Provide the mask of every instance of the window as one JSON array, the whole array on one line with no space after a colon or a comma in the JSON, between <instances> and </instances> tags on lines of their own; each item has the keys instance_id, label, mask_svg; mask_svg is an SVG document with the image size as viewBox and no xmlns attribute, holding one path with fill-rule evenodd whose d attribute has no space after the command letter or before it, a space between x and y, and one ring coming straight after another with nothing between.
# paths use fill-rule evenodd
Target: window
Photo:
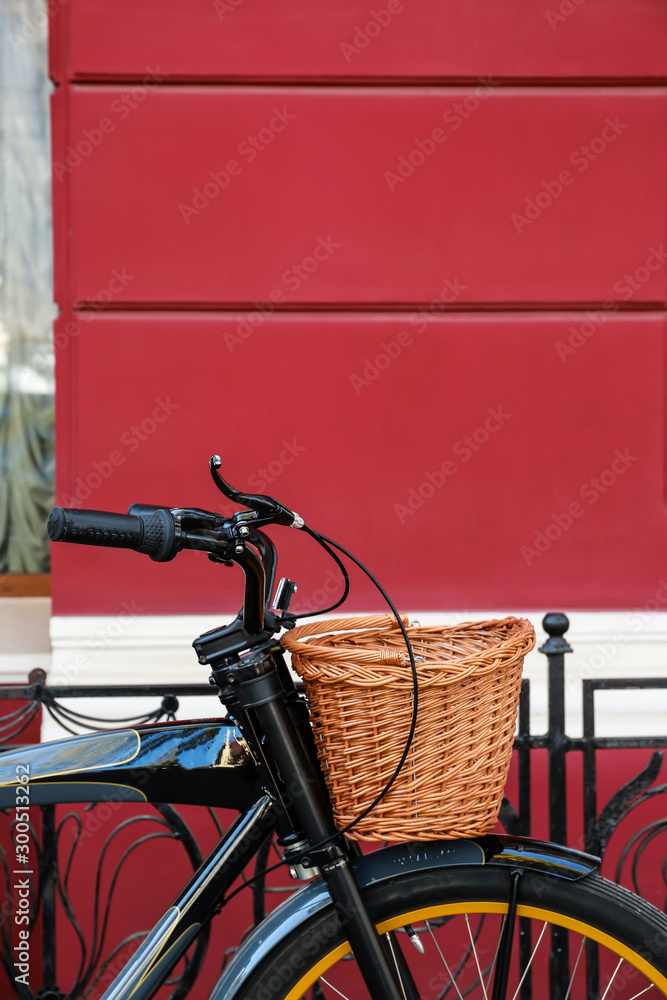
<instances>
[{"instance_id":1,"label":"window","mask_svg":"<svg viewBox=\"0 0 667 1000\"><path fill-rule=\"evenodd\" d=\"M9 575L48 573L50 563L45 523L53 500L54 452L52 324L55 312L52 300L52 259L49 109L48 98L51 87L47 74L47 31L46 4L41 0L0 0L0 574Z\"/></svg>"}]
</instances>

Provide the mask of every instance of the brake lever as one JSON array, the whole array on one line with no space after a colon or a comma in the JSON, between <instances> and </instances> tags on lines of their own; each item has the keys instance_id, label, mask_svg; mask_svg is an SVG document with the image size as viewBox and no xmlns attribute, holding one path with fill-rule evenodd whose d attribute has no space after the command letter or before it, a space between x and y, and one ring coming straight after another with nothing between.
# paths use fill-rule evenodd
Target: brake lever
<instances>
[{"instance_id":1,"label":"brake lever","mask_svg":"<svg viewBox=\"0 0 667 1000\"><path fill-rule=\"evenodd\" d=\"M225 524L225 518L221 515L198 508L173 508L166 506L161 506L141 504L132 504L127 508L127 513L133 515L140 515L151 514L159 510L164 510L170 513L184 531L201 528L217 530Z\"/></svg>"},{"instance_id":2,"label":"brake lever","mask_svg":"<svg viewBox=\"0 0 667 1000\"><path fill-rule=\"evenodd\" d=\"M184 530L203 529L210 529L215 530L221 528L225 522L225 517L199 508L172 508L171 512L176 521L181 524Z\"/></svg>"},{"instance_id":3,"label":"brake lever","mask_svg":"<svg viewBox=\"0 0 667 1000\"><path fill-rule=\"evenodd\" d=\"M303 527L303 519L273 498L266 495L247 494L233 488L222 476L219 472L222 463L219 455L213 455L208 463L214 483L223 495L233 502L248 507L256 516L243 513L236 514L234 520L255 526L271 523L297 527Z\"/></svg>"}]
</instances>

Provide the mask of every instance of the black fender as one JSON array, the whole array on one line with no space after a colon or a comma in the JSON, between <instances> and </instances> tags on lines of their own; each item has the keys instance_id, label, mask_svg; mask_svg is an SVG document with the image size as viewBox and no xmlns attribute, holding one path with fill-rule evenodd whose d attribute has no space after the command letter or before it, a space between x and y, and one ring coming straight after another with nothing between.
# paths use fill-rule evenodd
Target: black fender
<instances>
[{"instance_id":1,"label":"black fender","mask_svg":"<svg viewBox=\"0 0 667 1000\"><path fill-rule=\"evenodd\" d=\"M370 885L393 879L409 870L415 872L441 869L453 866L486 865L533 871L567 880L577 880L597 870L600 862L598 858L560 846L524 838L494 835L470 840L461 840L403 843L354 859L351 863L357 883L362 890ZM262 965L281 939L306 928L312 918L333 905L326 886L321 878L316 878L292 895L269 915L241 946L209 995L209 1000L242 1000L244 983Z\"/></svg>"}]
</instances>

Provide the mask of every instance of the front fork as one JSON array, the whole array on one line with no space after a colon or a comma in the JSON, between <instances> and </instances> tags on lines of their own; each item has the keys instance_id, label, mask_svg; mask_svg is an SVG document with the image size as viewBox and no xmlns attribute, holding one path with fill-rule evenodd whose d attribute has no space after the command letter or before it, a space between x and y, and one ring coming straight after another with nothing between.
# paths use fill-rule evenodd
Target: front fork
<instances>
[{"instance_id":1,"label":"front fork","mask_svg":"<svg viewBox=\"0 0 667 1000\"><path fill-rule=\"evenodd\" d=\"M266 647L213 671L213 677L219 689L221 699L236 720L262 765L267 782L278 803L278 832L283 843L307 840L306 852L301 847L299 861L307 868L318 868L326 884L372 1000L406 1000L406 994L388 960L385 943L369 916L348 863L348 853L336 841L337 834L328 797L322 783L321 772L312 748L300 733L295 714L287 705L284 671L278 673L277 666L281 666L281 651L271 642Z\"/></svg>"}]
</instances>

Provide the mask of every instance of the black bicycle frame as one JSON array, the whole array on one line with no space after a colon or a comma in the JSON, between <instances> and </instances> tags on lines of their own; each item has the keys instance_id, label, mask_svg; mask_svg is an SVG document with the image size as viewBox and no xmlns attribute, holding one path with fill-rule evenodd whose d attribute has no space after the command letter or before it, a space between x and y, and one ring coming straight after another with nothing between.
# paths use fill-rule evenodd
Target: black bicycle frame
<instances>
[{"instance_id":1,"label":"black bicycle frame","mask_svg":"<svg viewBox=\"0 0 667 1000\"><path fill-rule=\"evenodd\" d=\"M349 865L350 853L345 842L340 843L315 751L305 704L299 697L283 660L281 648L275 639L259 637L248 643L249 649L244 656L226 651L218 635L201 638L194 643L201 657L214 666L212 678L218 687L221 700L236 720L258 762L268 792L273 803L278 839L287 860L292 859L306 869L317 868L322 875L346 932L372 1000L405 1000L390 967L383 943L368 915ZM238 639L233 624L230 630L233 643Z\"/></svg>"},{"instance_id":2,"label":"black bicycle frame","mask_svg":"<svg viewBox=\"0 0 667 1000\"><path fill-rule=\"evenodd\" d=\"M241 814L129 960L123 971L103 994L102 1000L150 1000L172 968L183 955L203 926L213 915L225 893L268 836L273 833L273 800L265 794L248 812Z\"/></svg>"},{"instance_id":3,"label":"black bicycle frame","mask_svg":"<svg viewBox=\"0 0 667 1000\"><path fill-rule=\"evenodd\" d=\"M31 805L82 802L146 802L219 806L244 812L251 808L263 792L259 769L238 727L228 719L210 719L187 723L170 722L127 729L97 732L4 752L0 757L0 809L14 806L17 772L29 778Z\"/></svg>"},{"instance_id":4,"label":"black bicycle frame","mask_svg":"<svg viewBox=\"0 0 667 1000\"><path fill-rule=\"evenodd\" d=\"M216 988L215 998L238 997L243 977L260 964L266 948L291 928L304 928L314 910L333 900L373 1000L417 996L408 978L398 993L381 942L366 914L359 891L409 867L426 869L461 864L493 864L515 869L543 870L563 879L578 879L595 868L595 859L556 847L508 837L403 846L363 857L348 858L348 846L316 848L334 832L330 807L315 759L305 703L298 697L286 668L276 641L255 638L256 647L249 656L223 656L219 633L214 638L216 668L213 674L236 720L208 720L186 723L170 723L86 735L6 752L0 756L0 807L14 805L18 767L29 770L31 804L84 801L158 801L208 803L238 809L241 813L103 995L102 1000L149 1000L208 920L221 909L228 891L268 837L277 832L285 855L306 868L319 868L322 874L289 900L284 913L251 938ZM237 621L228 627L230 649L239 640ZM195 641L205 651L206 636Z\"/></svg>"},{"instance_id":5,"label":"black bicycle frame","mask_svg":"<svg viewBox=\"0 0 667 1000\"><path fill-rule=\"evenodd\" d=\"M418 1000L418 993L391 934L381 938L369 916L361 895L368 859L336 831L331 805L317 758L306 702L296 689L275 635L291 621L283 618L288 600L269 610L267 599L275 568L275 548L258 529L259 524L277 523L297 526L297 516L270 498L237 493L217 474L220 460L214 456L209 466L222 493L252 508L219 525L219 516L195 509L172 510L176 526L167 544L146 535L139 514L169 524L164 508L134 508L140 513L124 518L95 512L59 511L53 522L53 538L80 541L91 535L97 545L127 541L160 559L171 558L179 546L206 550L214 561L236 562L246 574L243 613L229 625L203 634L193 644L201 664L207 665L230 719L179 724L173 723L84 736L3 754L0 758L0 806L13 803L20 772L29 776L31 803L115 800L189 802L236 808L240 815L103 995L102 1000L150 1000L205 923L223 907L228 890L268 837L276 833L285 861L305 878L319 874L343 928L371 1000ZM549 846L520 847L488 846L488 840L449 845L445 851L453 863L499 863L523 870L532 852L536 866L553 872L560 863ZM564 862L565 877L581 877L594 860ZM423 858L436 868L444 862L432 849L421 844ZM214 994L222 1000L227 996L220 985ZM298 902L290 910L296 921Z\"/></svg>"}]
</instances>

